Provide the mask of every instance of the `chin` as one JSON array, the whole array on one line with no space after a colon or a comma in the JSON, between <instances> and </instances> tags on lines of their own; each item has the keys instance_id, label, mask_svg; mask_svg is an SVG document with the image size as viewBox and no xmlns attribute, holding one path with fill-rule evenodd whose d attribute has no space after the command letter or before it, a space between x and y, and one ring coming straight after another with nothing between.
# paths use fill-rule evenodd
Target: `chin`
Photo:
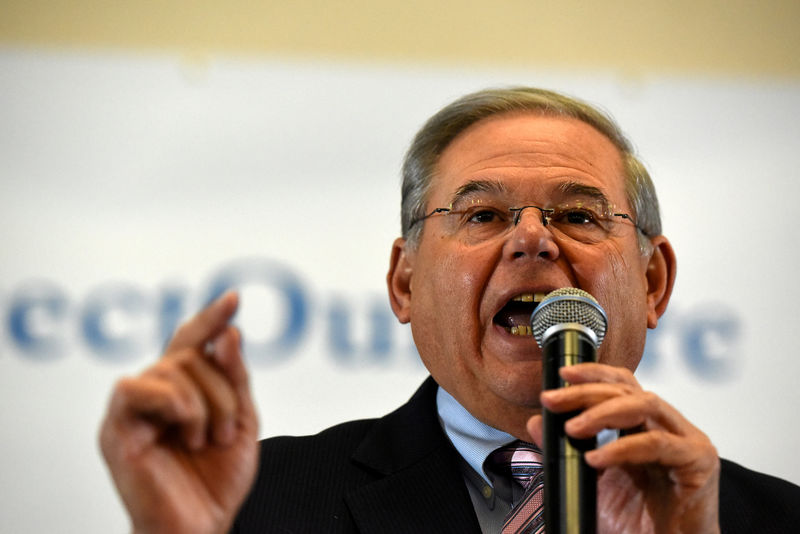
<instances>
[{"instance_id":1,"label":"chin","mask_svg":"<svg viewBox=\"0 0 800 534\"><path fill-rule=\"evenodd\" d=\"M519 389L507 392L505 399L510 403L521 408L530 409L537 409L541 408L540 397L541 390L538 386L534 388Z\"/></svg>"},{"instance_id":2,"label":"chin","mask_svg":"<svg viewBox=\"0 0 800 534\"><path fill-rule=\"evenodd\" d=\"M509 403L522 408L540 408L540 395L542 387L541 380L541 370L537 368L536 372L524 373L516 373L507 377L502 381L498 381L495 385L495 393Z\"/></svg>"}]
</instances>

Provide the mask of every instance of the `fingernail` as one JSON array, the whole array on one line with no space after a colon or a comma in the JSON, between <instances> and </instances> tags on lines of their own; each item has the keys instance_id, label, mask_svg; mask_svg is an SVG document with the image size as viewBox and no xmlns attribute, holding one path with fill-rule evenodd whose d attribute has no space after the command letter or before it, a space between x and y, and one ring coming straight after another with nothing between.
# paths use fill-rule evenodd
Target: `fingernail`
<instances>
[{"instance_id":1,"label":"fingernail","mask_svg":"<svg viewBox=\"0 0 800 534\"><path fill-rule=\"evenodd\" d=\"M571 433L579 429L583 425L583 420L580 415L572 418L565 422L564 428L567 433Z\"/></svg>"},{"instance_id":2,"label":"fingernail","mask_svg":"<svg viewBox=\"0 0 800 534\"><path fill-rule=\"evenodd\" d=\"M563 391L559 388L560 389L554 389L542 391L541 396L543 398L551 401L555 401L559 399L563 395Z\"/></svg>"},{"instance_id":3,"label":"fingernail","mask_svg":"<svg viewBox=\"0 0 800 534\"><path fill-rule=\"evenodd\" d=\"M232 295L237 292L233 289L227 289L223 292L212 301L214 305L220 305L230 299Z\"/></svg>"},{"instance_id":4,"label":"fingernail","mask_svg":"<svg viewBox=\"0 0 800 534\"><path fill-rule=\"evenodd\" d=\"M602 454L597 450L590 450L585 453L584 456L585 461L590 465L594 467L596 463L597 463L601 460Z\"/></svg>"}]
</instances>

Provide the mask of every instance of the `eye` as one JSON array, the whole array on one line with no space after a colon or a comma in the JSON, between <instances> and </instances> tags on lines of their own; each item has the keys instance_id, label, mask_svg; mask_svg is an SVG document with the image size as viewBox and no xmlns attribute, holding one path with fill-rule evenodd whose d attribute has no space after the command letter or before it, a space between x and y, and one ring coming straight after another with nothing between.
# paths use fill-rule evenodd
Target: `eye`
<instances>
[{"instance_id":1,"label":"eye","mask_svg":"<svg viewBox=\"0 0 800 534\"><path fill-rule=\"evenodd\" d=\"M599 221L599 217L593 211L583 208L569 208L571 209L558 210L553 214L552 218L559 223L582 226L581 225L597 224Z\"/></svg>"},{"instance_id":2,"label":"eye","mask_svg":"<svg viewBox=\"0 0 800 534\"><path fill-rule=\"evenodd\" d=\"M502 208L485 204L480 205L474 205L460 211L454 209L454 213L460 213L460 225L467 227L477 227L494 226L498 224L505 224L508 220L508 212L504 213Z\"/></svg>"},{"instance_id":3,"label":"eye","mask_svg":"<svg viewBox=\"0 0 800 534\"><path fill-rule=\"evenodd\" d=\"M471 211L473 212L467 214L467 222L475 224L485 224L499 221L501 217L498 212L493 209L482 208Z\"/></svg>"}]
</instances>

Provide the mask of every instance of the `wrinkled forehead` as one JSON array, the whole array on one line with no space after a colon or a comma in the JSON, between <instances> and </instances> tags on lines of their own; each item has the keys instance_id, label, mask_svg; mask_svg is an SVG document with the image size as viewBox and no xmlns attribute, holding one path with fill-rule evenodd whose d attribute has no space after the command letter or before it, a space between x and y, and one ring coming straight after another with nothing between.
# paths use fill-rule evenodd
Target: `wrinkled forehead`
<instances>
[{"instance_id":1,"label":"wrinkled forehead","mask_svg":"<svg viewBox=\"0 0 800 534\"><path fill-rule=\"evenodd\" d=\"M449 204L453 206L461 206L485 203L498 203L510 205L520 204L519 201L528 200L536 197L549 207L564 204L584 203L609 207L614 205L601 188L572 180L549 181L544 188L539 184L533 188L529 187L533 183L525 180L482 179L478 180L470 180L457 188L450 199ZM537 193L531 195L531 188Z\"/></svg>"},{"instance_id":2,"label":"wrinkled forehead","mask_svg":"<svg viewBox=\"0 0 800 534\"><path fill-rule=\"evenodd\" d=\"M436 166L427 200L439 203L466 196L499 195L540 201L568 196L581 196L601 200L615 205L627 207L623 162L619 149L603 134L590 125L576 119L528 114L514 114L485 119L469 127L456 137L442 153Z\"/></svg>"}]
</instances>

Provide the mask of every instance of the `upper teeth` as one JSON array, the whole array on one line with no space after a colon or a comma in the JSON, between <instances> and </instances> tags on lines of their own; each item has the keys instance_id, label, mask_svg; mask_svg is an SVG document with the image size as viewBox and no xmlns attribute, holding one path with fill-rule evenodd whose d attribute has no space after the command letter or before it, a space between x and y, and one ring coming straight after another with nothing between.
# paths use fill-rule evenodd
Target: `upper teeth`
<instances>
[{"instance_id":1,"label":"upper teeth","mask_svg":"<svg viewBox=\"0 0 800 534\"><path fill-rule=\"evenodd\" d=\"M537 292L535 293L525 293L515 296L511 301L530 302L540 302L545 298L545 293L541 292Z\"/></svg>"}]
</instances>

